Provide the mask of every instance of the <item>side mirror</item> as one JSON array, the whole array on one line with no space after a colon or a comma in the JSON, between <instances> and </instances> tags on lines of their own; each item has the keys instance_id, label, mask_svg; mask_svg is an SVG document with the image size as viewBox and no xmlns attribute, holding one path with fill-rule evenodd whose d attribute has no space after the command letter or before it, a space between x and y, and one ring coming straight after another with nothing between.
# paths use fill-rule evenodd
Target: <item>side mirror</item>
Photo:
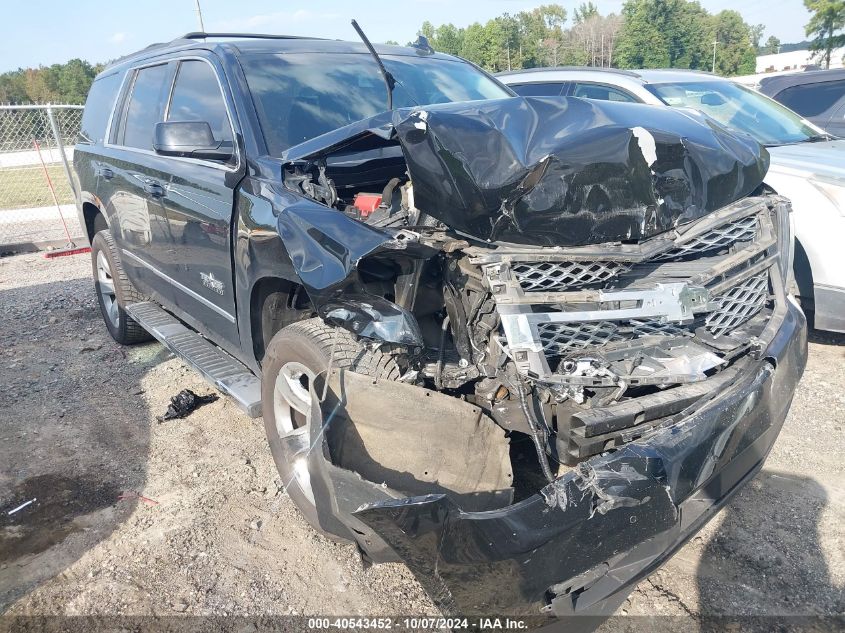
<instances>
[{"instance_id":1,"label":"side mirror","mask_svg":"<svg viewBox=\"0 0 845 633\"><path fill-rule=\"evenodd\" d=\"M713 106L717 106L724 105L726 102L724 98L719 94L715 92L711 92L703 94L700 98L700 102L702 105Z\"/></svg>"},{"instance_id":2,"label":"side mirror","mask_svg":"<svg viewBox=\"0 0 845 633\"><path fill-rule=\"evenodd\" d=\"M157 123L155 127L153 149L160 155L224 161L231 159L234 153L234 149L231 142L215 140L209 123L202 121L168 121Z\"/></svg>"}]
</instances>

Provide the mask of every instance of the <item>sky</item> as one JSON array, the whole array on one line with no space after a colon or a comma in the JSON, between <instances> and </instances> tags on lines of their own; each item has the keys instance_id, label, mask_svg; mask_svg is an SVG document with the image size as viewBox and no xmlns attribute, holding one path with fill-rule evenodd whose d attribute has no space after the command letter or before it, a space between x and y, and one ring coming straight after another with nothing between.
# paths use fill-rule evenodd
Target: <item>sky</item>
<instances>
[{"instance_id":1,"label":"sky","mask_svg":"<svg viewBox=\"0 0 845 633\"><path fill-rule=\"evenodd\" d=\"M142 0L107 2L100 0L6 0L0 31L0 72L18 68L61 63L73 58L82 58L94 63L107 61L142 48L154 42L167 41L187 32L199 30L194 0ZM393 40L403 43L414 40L421 23L427 19L436 25L450 22L460 27L476 21L484 22L505 12L514 14L555 0L310 0L306 3L277 0L200 0L206 31L230 31L301 35L352 40L357 37L349 21L355 17L373 43ZM748 23L767 25L763 41L773 34L785 43L805 40L804 27L810 17L801 0L700 0L700 4L713 14L725 9L737 9ZM620 11L623 0L597 0L597 4L602 14ZM581 0L559 1L571 13Z\"/></svg>"}]
</instances>

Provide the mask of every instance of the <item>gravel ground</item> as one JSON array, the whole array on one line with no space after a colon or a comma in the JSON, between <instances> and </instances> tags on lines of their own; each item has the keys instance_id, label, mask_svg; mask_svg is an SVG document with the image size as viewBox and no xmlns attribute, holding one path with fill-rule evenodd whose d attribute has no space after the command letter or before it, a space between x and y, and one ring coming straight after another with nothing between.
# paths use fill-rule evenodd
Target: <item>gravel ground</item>
<instances>
[{"instance_id":1,"label":"gravel ground","mask_svg":"<svg viewBox=\"0 0 845 633\"><path fill-rule=\"evenodd\" d=\"M437 614L437 610L406 568L398 564L362 568L354 548L327 540L310 529L281 488L260 423L246 418L225 397L198 410L186 419L157 423L171 396L186 387L203 394L211 391L196 374L154 342L126 349L111 341L96 309L87 254L48 260L34 254L0 260L0 510L37 496L36 503L12 516L0 515L0 612L12 615L104 615ZM787 422L763 472L662 569L638 586L619 613L653 615L845 614L845 438L845 337L812 335L810 359Z\"/></svg>"}]
</instances>

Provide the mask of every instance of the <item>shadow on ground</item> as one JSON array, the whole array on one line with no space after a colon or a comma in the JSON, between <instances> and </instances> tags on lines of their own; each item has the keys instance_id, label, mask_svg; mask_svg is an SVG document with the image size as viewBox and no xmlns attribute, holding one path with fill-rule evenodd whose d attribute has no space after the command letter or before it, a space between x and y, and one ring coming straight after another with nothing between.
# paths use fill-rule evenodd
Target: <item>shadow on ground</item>
<instances>
[{"instance_id":1,"label":"shadow on ground","mask_svg":"<svg viewBox=\"0 0 845 633\"><path fill-rule=\"evenodd\" d=\"M0 612L40 583L60 573L110 534L132 513L138 501L136 493L144 488L149 444L149 416L144 402L141 381L147 370L167 356L154 344L125 349L111 340L103 326L88 278L0 290L0 382L3 400L0 428ZM12 514L7 512L28 501L33 503Z\"/></svg>"},{"instance_id":2,"label":"shadow on ground","mask_svg":"<svg viewBox=\"0 0 845 633\"><path fill-rule=\"evenodd\" d=\"M831 549L844 546L838 535L826 531L823 514L828 502L828 495L824 487L812 478L763 470L728 506L720 526L703 551L697 572L700 615L705 619L715 616L738 616L744 630L771 631L789 624L797 616L815 616L845 613L845 595L832 578L826 562ZM825 630L835 622L818 621L819 630ZM725 621L713 620L713 630L725 625Z\"/></svg>"}]
</instances>

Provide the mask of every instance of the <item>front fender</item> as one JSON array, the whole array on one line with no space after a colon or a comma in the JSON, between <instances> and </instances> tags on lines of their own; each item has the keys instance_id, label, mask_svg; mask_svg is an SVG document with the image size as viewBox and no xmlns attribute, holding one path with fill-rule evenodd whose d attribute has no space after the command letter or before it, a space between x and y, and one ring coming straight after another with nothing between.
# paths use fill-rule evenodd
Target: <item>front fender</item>
<instances>
[{"instance_id":1,"label":"front fender","mask_svg":"<svg viewBox=\"0 0 845 633\"><path fill-rule=\"evenodd\" d=\"M329 323L349 330L359 336L409 346L421 346L423 342L418 323L408 310L382 297L368 292L359 276L357 266L363 258L389 251L409 252L406 243L387 232L373 228L311 200L288 194L283 196L288 203L282 206L277 217L277 227L294 269L319 316Z\"/></svg>"}]
</instances>

